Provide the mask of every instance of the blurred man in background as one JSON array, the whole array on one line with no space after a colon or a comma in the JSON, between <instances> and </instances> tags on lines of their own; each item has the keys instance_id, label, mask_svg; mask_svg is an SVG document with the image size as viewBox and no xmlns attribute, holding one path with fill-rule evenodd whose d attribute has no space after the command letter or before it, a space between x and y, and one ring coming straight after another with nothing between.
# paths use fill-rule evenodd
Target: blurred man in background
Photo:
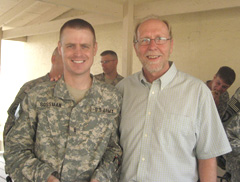
<instances>
[{"instance_id":1,"label":"blurred man in background","mask_svg":"<svg viewBox=\"0 0 240 182\"><path fill-rule=\"evenodd\" d=\"M222 117L227 107L227 104L229 100L229 94L227 91L228 88L232 85L235 80L236 75L235 74L234 70L231 68L226 66L222 66L214 76L212 80L208 80L206 83L210 90L211 90L216 106L218 110L219 116Z\"/></svg>"},{"instance_id":2,"label":"blurred man in background","mask_svg":"<svg viewBox=\"0 0 240 182\"><path fill-rule=\"evenodd\" d=\"M94 76L94 77L99 80L110 84L114 86L120 81L124 78L122 76L118 74L117 69L118 59L117 55L114 51L110 50L107 50L101 53L101 61L103 72L103 73Z\"/></svg>"}]
</instances>

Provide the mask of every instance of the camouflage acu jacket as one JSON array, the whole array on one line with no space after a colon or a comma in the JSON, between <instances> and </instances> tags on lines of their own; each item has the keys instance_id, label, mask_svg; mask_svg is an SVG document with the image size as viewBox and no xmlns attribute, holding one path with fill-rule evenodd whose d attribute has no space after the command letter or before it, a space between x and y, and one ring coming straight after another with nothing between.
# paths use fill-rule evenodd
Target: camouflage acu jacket
<instances>
[{"instance_id":1,"label":"camouflage acu jacket","mask_svg":"<svg viewBox=\"0 0 240 182\"><path fill-rule=\"evenodd\" d=\"M118 84L117 83L121 81L124 77L122 77L122 76L118 74L116 78L115 78L111 84L112 85L114 86ZM101 81L105 82L105 78L104 73L100 73L102 74L94 75L94 76L96 79Z\"/></svg>"},{"instance_id":2,"label":"camouflage acu jacket","mask_svg":"<svg viewBox=\"0 0 240 182\"><path fill-rule=\"evenodd\" d=\"M231 98L228 103L227 108L224 114L221 119L223 123L224 127L225 128L232 119L231 118L235 116L239 111L240 113L240 86L235 92L233 96Z\"/></svg>"},{"instance_id":3,"label":"camouflage acu jacket","mask_svg":"<svg viewBox=\"0 0 240 182\"><path fill-rule=\"evenodd\" d=\"M34 80L32 80L24 84L20 89L15 98L15 99L11 105L8 110L8 117L6 122L5 123L3 137L4 141L7 134L11 128L14 124L15 118L15 114L16 110L19 105L23 100L28 92L35 86L43 82L49 81L49 77L47 73L46 75L41 77Z\"/></svg>"},{"instance_id":4,"label":"camouflage acu jacket","mask_svg":"<svg viewBox=\"0 0 240 182\"><path fill-rule=\"evenodd\" d=\"M231 120L227 126L226 131L230 143L232 148L232 152L226 155L227 163L227 169L231 174L231 182L239 182L240 180L240 112L238 112Z\"/></svg>"},{"instance_id":5,"label":"camouflage acu jacket","mask_svg":"<svg viewBox=\"0 0 240 182\"><path fill-rule=\"evenodd\" d=\"M53 172L57 172L56 176L63 182L88 182L92 179L96 179L102 182L114 181L113 177L118 171L120 161L122 153L121 148L119 145L118 126L117 119L119 115L121 104L121 96L114 87L94 79L92 86L82 101L76 104L66 87L62 77L58 82L45 82L33 88L26 96L22 104L23 113L21 113L19 118L14 126L10 131L6 138L4 157L6 162L6 170L14 180L16 182L38 182L47 181L47 179ZM118 178L114 178L116 182Z\"/></svg>"},{"instance_id":6,"label":"camouflage acu jacket","mask_svg":"<svg viewBox=\"0 0 240 182\"><path fill-rule=\"evenodd\" d=\"M229 99L229 94L226 90L226 92L222 93L219 98L219 106L218 104L217 108L220 118L223 116L226 110ZM208 82L210 82L210 81L209 79L206 83L208 86Z\"/></svg>"}]
</instances>

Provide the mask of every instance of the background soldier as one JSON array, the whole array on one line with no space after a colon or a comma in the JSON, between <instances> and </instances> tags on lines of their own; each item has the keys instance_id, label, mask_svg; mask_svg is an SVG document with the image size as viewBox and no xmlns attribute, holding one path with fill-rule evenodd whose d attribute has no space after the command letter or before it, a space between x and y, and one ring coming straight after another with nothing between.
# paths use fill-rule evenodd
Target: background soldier
<instances>
[{"instance_id":1,"label":"background soldier","mask_svg":"<svg viewBox=\"0 0 240 182\"><path fill-rule=\"evenodd\" d=\"M227 170L231 175L231 182L239 182L240 180L240 111L239 111L233 115L232 116L229 120L228 124L226 127L226 132L232 148L232 152L226 155L226 166ZM235 93L232 98L236 99L238 102L239 104L240 102L240 86Z\"/></svg>"},{"instance_id":2,"label":"background soldier","mask_svg":"<svg viewBox=\"0 0 240 182\"><path fill-rule=\"evenodd\" d=\"M101 53L101 62L103 70L103 73L94 76L94 77L99 80L110 84L114 86L120 81L124 78L122 76L118 74L117 69L118 59L117 55L114 51L110 50L107 50Z\"/></svg>"},{"instance_id":3,"label":"background soldier","mask_svg":"<svg viewBox=\"0 0 240 182\"><path fill-rule=\"evenodd\" d=\"M212 80L208 80L206 83L210 90L211 90L216 106L218 110L219 116L222 117L225 112L226 108L227 108L227 104L229 100L229 94L227 90L233 83L235 80L236 75L235 74L234 70L231 68L226 66L222 66L224 67L219 68L218 72L215 74Z\"/></svg>"}]
</instances>

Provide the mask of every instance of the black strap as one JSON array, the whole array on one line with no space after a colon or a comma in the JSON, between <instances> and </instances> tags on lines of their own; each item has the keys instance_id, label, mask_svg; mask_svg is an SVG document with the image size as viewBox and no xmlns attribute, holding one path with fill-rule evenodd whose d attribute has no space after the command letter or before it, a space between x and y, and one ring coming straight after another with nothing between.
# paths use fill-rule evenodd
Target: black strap
<instances>
[{"instance_id":1,"label":"black strap","mask_svg":"<svg viewBox=\"0 0 240 182\"><path fill-rule=\"evenodd\" d=\"M6 182L12 182L12 180L10 176L7 176L6 178Z\"/></svg>"}]
</instances>

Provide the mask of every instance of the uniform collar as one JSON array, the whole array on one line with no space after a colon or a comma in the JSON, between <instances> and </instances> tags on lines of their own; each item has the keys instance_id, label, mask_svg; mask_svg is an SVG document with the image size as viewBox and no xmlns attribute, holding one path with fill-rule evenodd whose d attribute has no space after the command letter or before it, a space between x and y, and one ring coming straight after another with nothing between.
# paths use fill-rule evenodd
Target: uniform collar
<instances>
[{"instance_id":1,"label":"uniform collar","mask_svg":"<svg viewBox=\"0 0 240 182\"><path fill-rule=\"evenodd\" d=\"M66 100L74 100L74 99L70 94L67 88L66 84L64 80L64 76L62 76L57 82L55 87L54 90L54 97L56 97ZM95 92L97 88L96 88L99 83L99 81L93 77L92 73L91 75L90 75L93 80L92 85L88 91L85 97L88 98L86 97L92 98L90 97L93 97L91 96L96 94Z\"/></svg>"}]
</instances>

